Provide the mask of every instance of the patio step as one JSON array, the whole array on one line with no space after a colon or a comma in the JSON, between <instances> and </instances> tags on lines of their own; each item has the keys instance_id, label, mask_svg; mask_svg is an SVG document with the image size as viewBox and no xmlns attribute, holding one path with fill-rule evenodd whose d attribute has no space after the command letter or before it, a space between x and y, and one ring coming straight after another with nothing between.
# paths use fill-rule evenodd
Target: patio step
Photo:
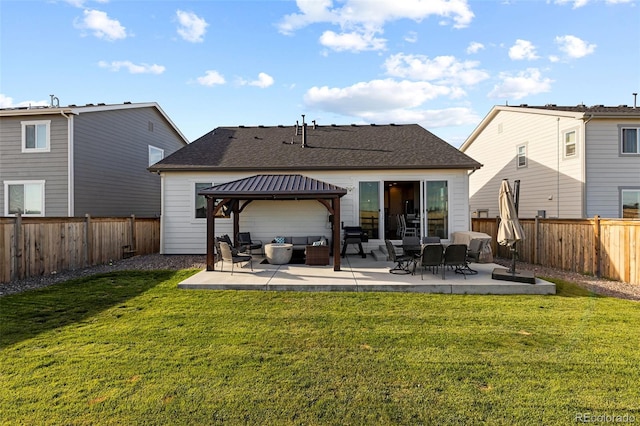
<instances>
[{"instance_id":1,"label":"patio step","mask_svg":"<svg viewBox=\"0 0 640 426\"><path fill-rule=\"evenodd\" d=\"M372 250L371 254L376 260L377 261L389 261L389 258L387 250L386 245L378 245L380 246L376 249ZM403 251L401 247L395 247L397 256L398 255L402 255Z\"/></svg>"},{"instance_id":2,"label":"patio step","mask_svg":"<svg viewBox=\"0 0 640 426\"><path fill-rule=\"evenodd\" d=\"M371 251L371 254L376 261L387 261L388 259L388 255L386 251L382 251L382 248L378 248L380 249L375 249Z\"/></svg>"}]
</instances>

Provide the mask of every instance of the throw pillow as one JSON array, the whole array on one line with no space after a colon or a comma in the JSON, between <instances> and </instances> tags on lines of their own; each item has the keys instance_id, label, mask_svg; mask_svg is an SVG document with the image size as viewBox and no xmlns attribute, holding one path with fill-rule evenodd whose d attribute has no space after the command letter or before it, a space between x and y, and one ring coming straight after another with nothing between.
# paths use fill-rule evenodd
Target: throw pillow
<instances>
[{"instance_id":1,"label":"throw pillow","mask_svg":"<svg viewBox=\"0 0 640 426\"><path fill-rule=\"evenodd\" d=\"M285 237L276 237L275 240L276 243L281 244L285 243Z\"/></svg>"}]
</instances>

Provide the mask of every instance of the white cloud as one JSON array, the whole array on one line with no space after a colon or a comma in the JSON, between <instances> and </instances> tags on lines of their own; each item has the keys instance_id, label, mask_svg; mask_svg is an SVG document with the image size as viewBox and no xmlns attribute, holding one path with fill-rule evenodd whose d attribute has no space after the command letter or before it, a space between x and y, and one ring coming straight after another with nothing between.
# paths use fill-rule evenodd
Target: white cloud
<instances>
[{"instance_id":1,"label":"white cloud","mask_svg":"<svg viewBox=\"0 0 640 426\"><path fill-rule=\"evenodd\" d=\"M387 40L379 38L375 38L373 33L366 34L354 32L338 34L332 31L325 31L321 36L319 40L321 45L322 45L336 51L354 51L354 52L370 50L381 50L385 48Z\"/></svg>"},{"instance_id":2,"label":"white cloud","mask_svg":"<svg viewBox=\"0 0 640 426\"><path fill-rule=\"evenodd\" d=\"M534 60L539 58L536 54L536 49L534 45L529 41L520 39L517 39L515 43L509 50L509 57L513 60Z\"/></svg>"},{"instance_id":3,"label":"white cloud","mask_svg":"<svg viewBox=\"0 0 640 426\"><path fill-rule=\"evenodd\" d=\"M585 6L588 2L589 4L589 0L556 0L555 3L560 5L567 4L573 4L573 9L576 9Z\"/></svg>"},{"instance_id":4,"label":"white cloud","mask_svg":"<svg viewBox=\"0 0 640 426\"><path fill-rule=\"evenodd\" d=\"M397 109L379 112L366 112L359 116L369 123L395 123L399 124L406 123L417 123L428 129L453 126L476 125L482 118L468 108L459 107L457 108L448 108L436 110L426 109Z\"/></svg>"},{"instance_id":5,"label":"white cloud","mask_svg":"<svg viewBox=\"0 0 640 426\"><path fill-rule=\"evenodd\" d=\"M165 71L165 67L160 65L155 64L151 65L143 63L139 64L135 64L130 61L113 61L111 62L101 61L97 64L102 68L106 68L112 71L118 71L122 68L126 69L132 74L161 74Z\"/></svg>"},{"instance_id":6,"label":"white cloud","mask_svg":"<svg viewBox=\"0 0 640 426\"><path fill-rule=\"evenodd\" d=\"M36 101L30 100L32 101L24 101L15 103L13 98L0 93L0 108L14 108L34 106L48 106L51 102L46 100Z\"/></svg>"},{"instance_id":7,"label":"white cloud","mask_svg":"<svg viewBox=\"0 0 640 426\"><path fill-rule=\"evenodd\" d=\"M176 14L179 24L177 32L184 40L191 42L203 42L206 29L209 24L204 19L199 17L193 12L187 12L177 9Z\"/></svg>"},{"instance_id":8,"label":"white cloud","mask_svg":"<svg viewBox=\"0 0 640 426\"><path fill-rule=\"evenodd\" d=\"M548 78L543 78L539 70L535 68L530 68L515 75L505 72L499 73L500 84L494 86L493 90L489 93L489 97L509 100L512 99L520 99L529 95L550 92L552 80Z\"/></svg>"},{"instance_id":9,"label":"white cloud","mask_svg":"<svg viewBox=\"0 0 640 426\"><path fill-rule=\"evenodd\" d=\"M245 81L241 79L239 80L239 84L243 85L247 85L254 86L261 88L266 88L272 86L274 83L274 78L264 72L260 72L257 80L251 81Z\"/></svg>"},{"instance_id":10,"label":"white cloud","mask_svg":"<svg viewBox=\"0 0 640 426\"><path fill-rule=\"evenodd\" d=\"M405 35L404 40L410 43L414 43L418 41L418 36L417 32L413 31L411 31Z\"/></svg>"},{"instance_id":11,"label":"white cloud","mask_svg":"<svg viewBox=\"0 0 640 426\"><path fill-rule=\"evenodd\" d=\"M454 56L439 56L432 59L423 55L408 55L400 53L389 57L383 65L387 74L394 77L407 78L414 80L419 80L436 81L449 84L461 84L467 86L474 85L488 78L489 74L485 71L477 68L479 63L475 61L458 61Z\"/></svg>"},{"instance_id":12,"label":"white cloud","mask_svg":"<svg viewBox=\"0 0 640 426\"><path fill-rule=\"evenodd\" d=\"M484 44L477 42L471 42L467 48L466 51L467 54L474 54L481 50L485 48Z\"/></svg>"},{"instance_id":13,"label":"white cloud","mask_svg":"<svg viewBox=\"0 0 640 426\"><path fill-rule=\"evenodd\" d=\"M357 83L346 88L313 87L307 91L304 97L305 104L311 107L347 115L365 117L371 114L387 112L391 110L416 108L426 102L441 96L459 96L459 91L442 85L436 85L426 82L398 81L391 79L385 79Z\"/></svg>"},{"instance_id":14,"label":"white cloud","mask_svg":"<svg viewBox=\"0 0 640 426\"><path fill-rule=\"evenodd\" d=\"M561 4L559 5L569 4L573 5L572 9L577 9L585 6L592 1L590 0L555 0L555 4ZM605 0L604 3L613 5L631 3L635 0Z\"/></svg>"},{"instance_id":15,"label":"white cloud","mask_svg":"<svg viewBox=\"0 0 640 426\"><path fill-rule=\"evenodd\" d=\"M204 76L198 77L196 80L199 84L205 86L212 87L216 85L222 85L226 83L224 78L218 71L213 70L206 71Z\"/></svg>"},{"instance_id":16,"label":"white cloud","mask_svg":"<svg viewBox=\"0 0 640 426\"><path fill-rule=\"evenodd\" d=\"M573 58L580 58L588 55L594 52L597 46L594 44L589 44L579 38L572 35L566 35L564 36L559 36L555 38L555 42L559 45L559 49L565 53L568 57Z\"/></svg>"},{"instance_id":17,"label":"white cloud","mask_svg":"<svg viewBox=\"0 0 640 426\"><path fill-rule=\"evenodd\" d=\"M417 123L426 128L434 128L451 126L474 125L482 119L470 109L464 107L439 109L428 109L423 107L426 102L436 97L450 93L450 89L440 86L434 86L425 82L396 81L388 79L360 83L344 88L314 87L307 91L304 98L305 105L335 114L357 117L365 122L374 123Z\"/></svg>"},{"instance_id":18,"label":"white cloud","mask_svg":"<svg viewBox=\"0 0 640 426\"><path fill-rule=\"evenodd\" d=\"M340 34L355 39L354 34L360 34L360 44L346 38L341 43L335 31L324 31L323 36L327 47L336 47L351 46L351 48L341 50L350 50L359 45L365 46L365 50L384 49L383 39L376 38L375 34L382 34L385 23L403 19L408 19L418 22L431 16L437 16L452 22L454 27L463 28L469 25L474 16L466 0L401 0L377 0L373 2L365 2L358 0L346 0L339 3L340 7L333 7L333 0L296 0L300 12L284 16L278 25L279 31L284 34L292 34L297 30L312 24L323 23L337 26L341 29ZM371 43L361 43L367 39Z\"/></svg>"},{"instance_id":19,"label":"white cloud","mask_svg":"<svg viewBox=\"0 0 640 426\"><path fill-rule=\"evenodd\" d=\"M119 21L109 18L105 12L96 10L84 10L83 15L85 16L81 22L76 19L74 23L75 27L84 30L90 31L98 38L112 41L126 38L127 35L125 27L121 25Z\"/></svg>"}]
</instances>

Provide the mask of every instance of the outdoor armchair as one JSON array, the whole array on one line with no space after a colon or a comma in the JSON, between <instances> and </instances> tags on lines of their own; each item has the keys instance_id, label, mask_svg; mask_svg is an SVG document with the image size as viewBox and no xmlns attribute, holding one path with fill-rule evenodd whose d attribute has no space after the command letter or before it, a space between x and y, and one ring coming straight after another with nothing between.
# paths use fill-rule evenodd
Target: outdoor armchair
<instances>
[{"instance_id":1,"label":"outdoor armchair","mask_svg":"<svg viewBox=\"0 0 640 426\"><path fill-rule=\"evenodd\" d=\"M396 254L395 248L390 240L385 240L385 242L388 254L390 260L397 264L391 269L390 268L390 273L399 274L407 274L411 273L410 266L414 264L414 260L413 256L404 255L400 255Z\"/></svg>"},{"instance_id":2,"label":"outdoor armchair","mask_svg":"<svg viewBox=\"0 0 640 426\"><path fill-rule=\"evenodd\" d=\"M258 240L252 240L250 232L239 232L237 235L237 242L238 246L245 247L245 251L249 251L250 254L252 254L253 249L262 249L263 245L262 241Z\"/></svg>"},{"instance_id":3,"label":"outdoor armchair","mask_svg":"<svg viewBox=\"0 0 640 426\"><path fill-rule=\"evenodd\" d=\"M234 267L235 263L249 262L252 271L253 271L252 264L252 257L249 255L236 255L232 254L232 250L228 243L221 241L218 243L220 248L222 261L221 272L225 262L231 262L232 268L231 275L233 275Z\"/></svg>"}]
</instances>

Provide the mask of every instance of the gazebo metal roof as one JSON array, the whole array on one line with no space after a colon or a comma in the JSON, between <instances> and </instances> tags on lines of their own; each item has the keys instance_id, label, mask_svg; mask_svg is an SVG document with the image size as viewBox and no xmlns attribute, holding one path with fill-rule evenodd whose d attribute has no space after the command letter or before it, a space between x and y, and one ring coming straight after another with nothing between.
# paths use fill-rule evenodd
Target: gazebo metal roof
<instances>
[{"instance_id":1,"label":"gazebo metal roof","mask_svg":"<svg viewBox=\"0 0 640 426\"><path fill-rule=\"evenodd\" d=\"M238 180L217 185L199 191L199 195L223 199L244 199L248 200L285 199L329 199L346 195L347 190L338 186L298 174L265 174L245 178Z\"/></svg>"}]
</instances>

